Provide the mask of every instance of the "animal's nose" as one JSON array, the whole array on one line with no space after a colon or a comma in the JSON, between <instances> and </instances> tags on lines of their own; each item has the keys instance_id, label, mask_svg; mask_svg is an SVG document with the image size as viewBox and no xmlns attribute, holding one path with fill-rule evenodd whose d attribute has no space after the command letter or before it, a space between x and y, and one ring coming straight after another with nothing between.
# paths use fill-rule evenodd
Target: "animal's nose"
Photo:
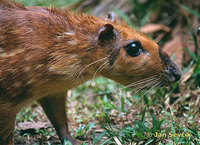
<instances>
[{"instance_id":1,"label":"animal's nose","mask_svg":"<svg viewBox=\"0 0 200 145\"><path fill-rule=\"evenodd\" d=\"M173 76L174 76L175 80L175 82L179 80L180 80L181 76L181 70L178 68L171 66L170 67L170 71Z\"/></svg>"}]
</instances>

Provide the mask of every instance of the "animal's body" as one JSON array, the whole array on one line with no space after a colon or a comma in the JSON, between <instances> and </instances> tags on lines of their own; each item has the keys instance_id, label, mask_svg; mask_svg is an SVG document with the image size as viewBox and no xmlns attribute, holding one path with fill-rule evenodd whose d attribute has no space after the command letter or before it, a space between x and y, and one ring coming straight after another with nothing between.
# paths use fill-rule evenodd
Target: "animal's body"
<instances>
[{"instance_id":1,"label":"animal's body","mask_svg":"<svg viewBox=\"0 0 200 145\"><path fill-rule=\"evenodd\" d=\"M140 80L149 78L149 81L140 85L146 85L146 88L154 87L166 86L180 79L181 73L179 67L171 60L167 54L163 52L156 43L144 35L135 31L124 23L117 19L110 13L106 20L93 16L61 10L38 7L24 7L23 5L13 2L4 0L0 0L0 145L13 144L13 133L15 118L20 109L26 105L36 100L40 103L44 111L56 130L62 142L68 140L75 144L79 144L79 141L72 138L68 131L67 120L65 108L65 95L67 91L90 79L94 76L103 76L116 81L124 85L128 85Z\"/></svg>"}]
</instances>

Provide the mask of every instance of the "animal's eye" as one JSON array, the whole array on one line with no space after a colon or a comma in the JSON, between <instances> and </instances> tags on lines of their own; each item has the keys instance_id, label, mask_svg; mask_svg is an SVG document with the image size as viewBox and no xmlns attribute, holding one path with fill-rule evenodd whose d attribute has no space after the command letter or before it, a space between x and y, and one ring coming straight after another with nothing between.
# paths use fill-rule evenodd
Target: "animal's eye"
<instances>
[{"instance_id":1,"label":"animal's eye","mask_svg":"<svg viewBox=\"0 0 200 145\"><path fill-rule=\"evenodd\" d=\"M133 42L129 43L126 47L125 45L125 49L128 54L129 55L135 57L139 55L140 55L140 54L142 51L142 47L140 42L138 41Z\"/></svg>"}]
</instances>

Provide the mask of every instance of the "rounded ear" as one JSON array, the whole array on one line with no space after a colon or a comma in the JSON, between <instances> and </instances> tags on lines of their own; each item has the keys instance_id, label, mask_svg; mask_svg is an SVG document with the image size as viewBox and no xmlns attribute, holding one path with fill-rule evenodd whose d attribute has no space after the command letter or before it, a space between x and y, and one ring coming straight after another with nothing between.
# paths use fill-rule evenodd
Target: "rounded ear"
<instances>
[{"instance_id":1,"label":"rounded ear","mask_svg":"<svg viewBox=\"0 0 200 145\"><path fill-rule=\"evenodd\" d=\"M104 40L108 40L114 38L114 34L115 36L114 32L114 28L112 24L105 24L104 27L99 30L98 40L103 41Z\"/></svg>"},{"instance_id":2,"label":"rounded ear","mask_svg":"<svg viewBox=\"0 0 200 145\"><path fill-rule=\"evenodd\" d=\"M109 12L107 17L106 20L111 20L113 23L116 17L116 14L115 13L111 11L112 12Z\"/></svg>"}]
</instances>

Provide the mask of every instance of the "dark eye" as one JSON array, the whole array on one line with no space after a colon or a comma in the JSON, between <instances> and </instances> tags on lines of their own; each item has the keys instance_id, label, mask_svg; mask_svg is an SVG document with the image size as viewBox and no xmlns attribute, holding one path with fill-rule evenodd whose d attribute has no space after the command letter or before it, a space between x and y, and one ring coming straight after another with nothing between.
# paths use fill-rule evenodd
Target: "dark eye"
<instances>
[{"instance_id":1,"label":"dark eye","mask_svg":"<svg viewBox=\"0 0 200 145\"><path fill-rule=\"evenodd\" d=\"M128 54L129 55L135 57L139 55L140 55L140 54L142 51L142 47L140 42L138 41L133 42L129 43L126 47L125 45L125 49Z\"/></svg>"}]
</instances>

